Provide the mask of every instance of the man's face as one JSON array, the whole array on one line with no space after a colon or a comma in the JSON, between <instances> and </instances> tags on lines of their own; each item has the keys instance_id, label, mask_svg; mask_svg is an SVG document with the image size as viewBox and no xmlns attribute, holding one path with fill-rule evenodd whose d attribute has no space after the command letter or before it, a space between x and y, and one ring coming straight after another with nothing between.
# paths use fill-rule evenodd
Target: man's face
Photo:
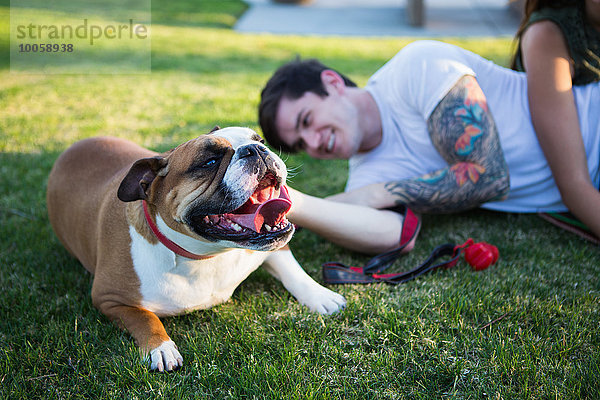
<instances>
[{"instance_id":1,"label":"man's face","mask_svg":"<svg viewBox=\"0 0 600 400\"><path fill-rule=\"evenodd\" d=\"M357 112L354 106L345 95L345 88L340 89L331 85L324 84L329 96L321 97L312 92L307 92L301 97L294 100L283 97L279 104L276 117L276 127L279 137L291 148L301 151L305 151L311 157L321 159L347 159L358 152L362 138L359 128Z\"/></svg>"}]
</instances>

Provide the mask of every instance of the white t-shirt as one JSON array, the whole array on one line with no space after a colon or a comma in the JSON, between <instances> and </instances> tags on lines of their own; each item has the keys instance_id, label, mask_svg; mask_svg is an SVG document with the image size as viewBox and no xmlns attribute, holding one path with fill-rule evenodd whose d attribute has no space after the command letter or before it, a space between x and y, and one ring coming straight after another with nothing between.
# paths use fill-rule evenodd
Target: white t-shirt
<instances>
[{"instance_id":1,"label":"white t-shirt","mask_svg":"<svg viewBox=\"0 0 600 400\"><path fill-rule=\"evenodd\" d=\"M413 178L447 167L447 163L433 147L427 128L426 121L437 105L462 76L469 75L475 76L487 99L489 109L494 117L510 176L510 193L506 200L482 204L483 208L511 212L566 211L546 160L538 143L530 118L525 74L501 67L473 53L449 44L433 41L419 41L408 45L371 77L365 89L374 97L381 115L383 131L382 142L373 150L353 156L349 162L349 175L346 190L352 190L370 184ZM600 182L598 171L600 160L600 82L573 88L591 178L596 188Z\"/></svg>"}]
</instances>

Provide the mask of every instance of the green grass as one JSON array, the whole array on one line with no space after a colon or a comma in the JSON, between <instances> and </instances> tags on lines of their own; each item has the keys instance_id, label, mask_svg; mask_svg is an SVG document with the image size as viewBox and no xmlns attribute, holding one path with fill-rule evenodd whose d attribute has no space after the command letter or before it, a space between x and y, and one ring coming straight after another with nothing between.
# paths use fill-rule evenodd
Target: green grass
<instances>
[{"instance_id":1,"label":"green grass","mask_svg":"<svg viewBox=\"0 0 600 400\"><path fill-rule=\"evenodd\" d=\"M597 248L530 215L499 214L480 210L449 216L427 216L415 251L398 262L398 271L422 261L435 245L471 237L498 245L501 256L498 264L483 272L472 272L464 262L398 287L382 285L333 287L349 300L346 310L328 318L306 312L268 273L259 270L243 283L228 304L163 321L185 358L185 368L172 374L151 373L141 362L131 336L115 327L90 304L91 278L56 240L46 217L45 188L48 172L59 153L76 140L95 135L112 135L129 138L156 150L164 150L218 126L245 125L256 129L256 108L261 87L277 66L297 55L316 57L347 73L360 83L412 39L309 38L238 34L229 29L246 7L239 1L191 1L153 2L151 75L11 75L7 56L8 5L0 10L0 159L0 398L182 398L295 398L299 399L432 398L599 398L600 364L600 258ZM346 166L344 162L322 163L300 155L287 158L288 166L296 171L291 185L312 194L327 195L343 189ZM334 259L359 265L369 258L341 249L304 230L291 243L298 259L310 274L320 281L320 263ZM450 40L503 64L509 59L511 41L505 39Z\"/></svg>"}]
</instances>

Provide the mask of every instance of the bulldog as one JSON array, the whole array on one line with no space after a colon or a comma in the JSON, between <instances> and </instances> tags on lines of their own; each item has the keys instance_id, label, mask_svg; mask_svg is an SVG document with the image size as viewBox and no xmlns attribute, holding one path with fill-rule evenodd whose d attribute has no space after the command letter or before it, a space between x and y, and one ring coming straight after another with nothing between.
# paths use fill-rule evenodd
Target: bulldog
<instances>
[{"instance_id":1,"label":"bulldog","mask_svg":"<svg viewBox=\"0 0 600 400\"><path fill-rule=\"evenodd\" d=\"M170 371L183 365L183 358L159 318L212 307L228 300L238 285L261 265L282 282L283 286L301 303L317 313L332 314L345 306L345 299L314 281L300 266L287 246L295 227L284 217L291 206L285 185L287 172L283 161L267 148L255 132L247 128L231 127L212 131L162 154L155 153L123 139L105 137L86 139L73 144L57 160L48 178L47 203L49 220L58 238L94 277L91 296L94 305L111 320L130 332L153 370Z\"/></svg>"}]
</instances>

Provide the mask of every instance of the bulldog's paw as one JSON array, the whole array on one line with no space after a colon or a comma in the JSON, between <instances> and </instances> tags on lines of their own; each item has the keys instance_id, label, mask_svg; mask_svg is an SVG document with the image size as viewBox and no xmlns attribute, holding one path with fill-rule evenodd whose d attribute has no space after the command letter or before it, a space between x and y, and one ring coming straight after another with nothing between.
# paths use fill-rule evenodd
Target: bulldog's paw
<instances>
[{"instance_id":1,"label":"bulldog's paw","mask_svg":"<svg viewBox=\"0 0 600 400\"><path fill-rule=\"evenodd\" d=\"M298 301L302 304L308 307L311 311L329 315L342 310L346 304L346 300L343 296L332 291L316 283L297 296Z\"/></svg>"},{"instance_id":2,"label":"bulldog's paw","mask_svg":"<svg viewBox=\"0 0 600 400\"><path fill-rule=\"evenodd\" d=\"M160 372L167 371L171 371L179 367L183 366L183 358L179 352L175 343L171 340L164 342L159 346L152 350L150 353L151 370L157 370Z\"/></svg>"}]
</instances>

